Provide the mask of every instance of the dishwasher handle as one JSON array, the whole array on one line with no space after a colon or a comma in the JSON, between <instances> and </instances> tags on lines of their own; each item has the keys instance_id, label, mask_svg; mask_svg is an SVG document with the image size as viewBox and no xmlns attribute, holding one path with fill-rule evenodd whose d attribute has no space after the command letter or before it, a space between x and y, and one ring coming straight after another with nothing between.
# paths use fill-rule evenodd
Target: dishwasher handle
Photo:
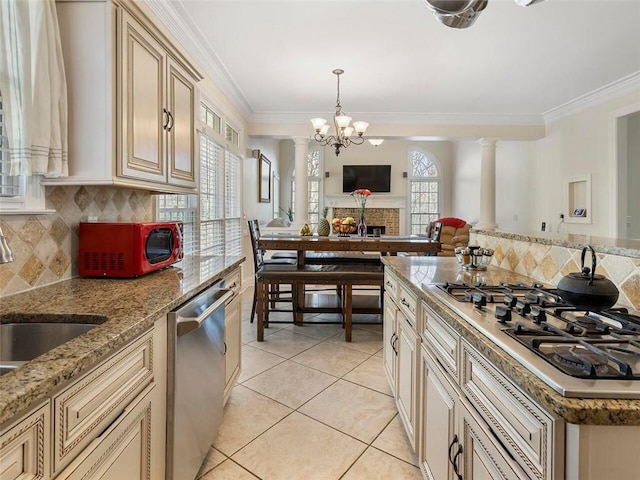
<instances>
[{"instance_id":1,"label":"dishwasher handle","mask_svg":"<svg viewBox=\"0 0 640 480\"><path fill-rule=\"evenodd\" d=\"M223 306L234 296L233 290L219 290L224 293L219 297L200 314L196 317L183 317L178 314L176 321L176 336L179 337L187 334L199 328L203 321L207 319L214 311Z\"/></svg>"}]
</instances>

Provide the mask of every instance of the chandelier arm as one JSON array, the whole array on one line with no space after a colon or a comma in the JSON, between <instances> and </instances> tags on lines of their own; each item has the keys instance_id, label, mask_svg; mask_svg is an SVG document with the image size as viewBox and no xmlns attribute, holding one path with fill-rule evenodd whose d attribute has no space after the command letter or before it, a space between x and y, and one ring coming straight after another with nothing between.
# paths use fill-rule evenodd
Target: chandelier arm
<instances>
[{"instance_id":1,"label":"chandelier arm","mask_svg":"<svg viewBox=\"0 0 640 480\"><path fill-rule=\"evenodd\" d=\"M338 125L337 118L342 115L340 100L340 75L345 72L341 69L336 69L332 72L337 76L337 86L336 109L333 119L336 134L328 136L320 134L320 130L316 130L314 137L315 141L324 146L328 146L331 145L334 149L336 157L338 156L341 148L346 148L352 144L359 145L363 144L364 140L363 131L359 132L353 139L351 136L355 128L348 126L350 132L349 136L345 136L346 126L342 128ZM323 124L322 130L328 131L328 126ZM312 122L315 128L317 128L316 123ZM349 117L349 124L351 119Z\"/></svg>"},{"instance_id":2,"label":"chandelier arm","mask_svg":"<svg viewBox=\"0 0 640 480\"><path fill-rule=\"evenodd\" d=\"M321 145L325 146L334 144L336 142L336 138L332 135L330 136L322 137L317 132L314 136L314 140L321 144Z\"/></svg>"}]
</instances>

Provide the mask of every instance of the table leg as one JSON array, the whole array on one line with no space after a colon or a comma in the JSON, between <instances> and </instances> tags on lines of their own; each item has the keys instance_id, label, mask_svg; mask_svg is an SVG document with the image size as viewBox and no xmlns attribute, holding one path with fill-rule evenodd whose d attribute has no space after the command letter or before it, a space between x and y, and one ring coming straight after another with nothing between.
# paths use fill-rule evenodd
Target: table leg
<instances>
[{"instance_id":1,"label":"table leg","mask_svg":"<svg viewBox=\"0 0 640 480\"><path fill-rule=\"evenodd\" d=\"M265 296L264 291L267 287L265 283L262 282L258 282L256 288L259 290L256 292L257 300L257 341L260 342L264 341L264 328L265 306Z\"/></svg>"},{"instance_id":2,"label":"table leg","mask_svg":"<svg viewBox=\"0 0 640 480\"><path fill-rule=\"evenodd\" d=\"M303 315L302 311L305 306L305 285L303 283L296 285L292 285L293 295L296 295L296 302L294 302L294 306L296 306L294 313L294 324L299 325L303 324ZM297 250L297 261L298 267L304 267L305 263L305 250Z\"/></svg>"},{"instance_id":3,"label":"table leg","mask_svg":"<svg viewBox=\"0 0 640 480\"><path fill-rule=\"evenodd\" d=\"M352 284L344 284L343 313L345 325L345 342L352 342Z\"/></svg>"},{"instance_id":4,"label":"table leg","mask_svg":"<svg viewBox=\"0 0 640 480\"><path fill-rule=\"evenodd\" d=\"M292 285L292 295L295 295L295 301L293 302L294 310L294 324L298 325L302 325L303 321L303 311L305 304L305 287L303 283Z\"/></svg>"}]
</instances>

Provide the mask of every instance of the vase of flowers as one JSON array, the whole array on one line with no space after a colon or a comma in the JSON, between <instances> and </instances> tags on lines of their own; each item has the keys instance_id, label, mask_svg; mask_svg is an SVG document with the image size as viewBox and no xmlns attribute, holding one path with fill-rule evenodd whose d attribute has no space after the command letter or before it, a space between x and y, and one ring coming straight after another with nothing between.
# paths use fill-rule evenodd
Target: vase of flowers
<instances>
[{"instance_id":1,"label":"vase of flowers","mask_svg":"<svg viewBox=\"0 0 640 480\"><path fill-rule=\"evenodd\" d=\"M367 237L367 229L365 221L365 209L367 200L371 193L370 189L357 189L352 192L351 195L354 199L358 208L359 212L359 222L357 228L357 235L360 237Z\"/></svg>"}]
</instances>

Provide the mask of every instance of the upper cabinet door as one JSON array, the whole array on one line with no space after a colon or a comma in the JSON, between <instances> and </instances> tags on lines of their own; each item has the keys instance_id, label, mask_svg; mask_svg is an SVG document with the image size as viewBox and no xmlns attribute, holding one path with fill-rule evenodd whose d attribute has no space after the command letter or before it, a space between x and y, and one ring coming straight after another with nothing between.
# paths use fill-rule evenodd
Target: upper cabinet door
<instances>
[{"instance_id":1,"label":"upper cabinet door","mask_svg":"<svg viewBox=\"0 0 640 480\"><path fill-rule=\"evenodd\" d=\"M167 101L170 117L167 129L168 139L167 147L168 183L175 185L196 187L195 166L195 114L194 110L195 100L195 87L185 72L176 62L168 58L168 97Z\"/></svg>"},{"instance_id":2,"label":"upper cabinet door","mask_svg":"<svg viewBox=\"0 0 640 480\"><path fill-rule=\"evenodd\" d=\"M124 10L122 14L121 59L122 84L121 95L122 114L121 118L123 135L121 139L122 154L118 163L117 175L146 181L166 182L167 176L165 169L165 145L166 129L172 120L165 107L165 78L167 56L162 48L144 28Z\"/></svg>"}]
</instances>

